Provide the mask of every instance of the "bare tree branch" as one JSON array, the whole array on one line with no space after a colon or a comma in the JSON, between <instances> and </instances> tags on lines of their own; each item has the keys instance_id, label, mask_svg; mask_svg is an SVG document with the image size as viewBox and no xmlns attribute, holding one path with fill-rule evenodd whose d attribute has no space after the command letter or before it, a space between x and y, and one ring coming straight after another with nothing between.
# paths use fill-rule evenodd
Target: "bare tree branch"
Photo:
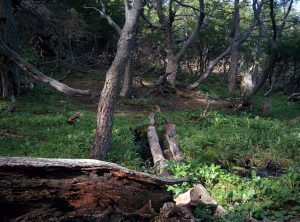
<instances>
[{"instance_id":1,"label":"bare tree branch","mask_svg":"<svg viewBox=\"0 0 300 222\"><path fill-rule=\"evenodd\" d=\"M191 33L189 36L189 37L185 42L183 46L182 46L180 50L177 54L176 56L179 61L184 55L187 49L193 41L198 33L203 24L204 19L205 15L205 11L204 0L199 0L200 8L200 14L198 20L197 26L196 27Z\"/></svg>"},{"instance_id":2,"label":"bare tree branch","mask_svg":"<svg viewBox=\"0 0 300 222\"><path fill-rule=\"evenodd\" d=\"M97 11L100 15L102 19L106 19L109 24L116 30L119 35L121 34L121 29L119 25L108 15L106 14L106 10L105 5L101 0L100 2L102 10L101 8L101 10L95 7L84 6L83 8L88 9L92 9Z\"/></svg>"},{"instance_id":3,"label":"bare tree branch","mask_svg":"<svg viewBox=\"0 0 300 222\"><path fill-rule=\"evenodd\" d=\"M90 95L92 95L91 94L90 90L81 90L72 88L48 76L47 76L41 72L36 68L23 59L21 56L6 46L4 42L0 38L0 50L1 54L2 54L10 60L14 62L19 68L30 75L34 78L42 82L47 84L61 92L71 95L75 96Z\"/></svg>"}]
</instances>

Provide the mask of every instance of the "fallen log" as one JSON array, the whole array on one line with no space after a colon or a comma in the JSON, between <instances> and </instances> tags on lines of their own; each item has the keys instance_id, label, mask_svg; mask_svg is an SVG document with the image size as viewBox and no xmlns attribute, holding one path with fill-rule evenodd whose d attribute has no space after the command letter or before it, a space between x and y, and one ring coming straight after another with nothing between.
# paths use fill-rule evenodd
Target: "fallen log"
<instances>
[{"instance_id":1,"label":"fallen log","mask_svg":"<svg viewBox=\"0 0 300 222\"><path fill-rule=\"evenodd\" d=\"M153 159L154 167L158 170L160 174L164 174L168 175L168 174L164 169L167 165L166 160L163 154L159 141L159 137L158 137L155 125L155 115L152 111L148 116L150 124L148 127L147 131L147 135L148 141Z\"/></svg>"},{"instance_id":2,"label":"fallen log","mask_svg":"<svg viewBox=\"0 0 300 222\"><path fill-rule=\"evenodd\" d=\"M182 160L181 152L180 151L176 138L176 125L171 123L169 120L167 120L165 126L165 136L167 141L169 145L169 149L171 152L173 157L172 157L175 161L179 161Z\"/></svg>"},{"instance_id":3,"label":"fallen log","mask_svg":"<svg viewBox=\"0 0 300 222\"><path fill-rule=\"evenodd\" d=\"M0 221L67 221L71 220L100 221L120 221L120 219L134 221L148 221L156 215L165 202L172 202L172 194L168 192L165 185L179 183L186 180L163 178L135 171L110 163L96 160L86 159L54 159L28 158L0 157Z\"/></svg>"},{"instance_id":4,"label":"fallen log","mask_svg":"<svg viewBox=\"0 0 300 222\"><path fill-rule=\"evenodd\" d=\"M215 215L220 215L225 214L228 212L220 205L219 205L217 201L211 196L207 190L202 184L198 183L199 184L194 185L194 187L186 192L178 196L175 200L177 206L195 206L199 204L201 202L205 204L209 204L214 205L216 206Z\"/></svg>"},{"instance_id":5,"label":"fallen log","mask_svg":"<svg viewBox=\"0 0 300 222\"><path fill-rule=\"evenodd\" d=\"M91 96L91 94L90 90L81 90L73 88L70 87L65 84L58 81L46 75L40 71L35 67L26 61L18 54L5 45L1 38L0 40L0 53L2 54L17 65L20 69L31 76L35 79L47 84L52 87L61 92L74 96Z\"/></svg>"}]
</instances>

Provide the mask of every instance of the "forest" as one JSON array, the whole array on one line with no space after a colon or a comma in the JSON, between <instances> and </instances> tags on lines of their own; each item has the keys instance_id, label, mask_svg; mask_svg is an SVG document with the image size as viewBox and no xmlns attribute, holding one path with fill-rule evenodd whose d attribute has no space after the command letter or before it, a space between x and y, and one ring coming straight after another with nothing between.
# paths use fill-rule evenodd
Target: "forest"
<instances>
[{"instance_id":1,"label":"forest","mask_svg":"<svg viewBox=\"0 0 300 222\"><path fill-rule=\"evenodd\" d=\"M0 0L0 221L146 221L161 222L176 221L259 222L300 221L300 1L294 0L51 0Z\"/></svg>"}]
</instances>

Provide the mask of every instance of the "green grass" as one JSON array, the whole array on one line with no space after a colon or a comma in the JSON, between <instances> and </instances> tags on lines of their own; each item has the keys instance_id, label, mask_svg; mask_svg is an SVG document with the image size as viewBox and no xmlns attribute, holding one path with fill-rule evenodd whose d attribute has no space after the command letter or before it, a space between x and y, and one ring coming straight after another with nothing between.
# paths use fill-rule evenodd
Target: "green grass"
<instances>
[{"instance_id":1,"label":"green grass","mask_svg":"<svg viewBox=\"0 0 300 222\"><path fill-rule=\"evenodd\" d=\"M300 217L299 213L300 199L300 174L294 169L299 169L300 165L299 149L300 145L300 123L291 123L289 120L299 115L299 104L287 101L284 95L273 93L271 97L272 107L268 117L259 116L264 101L258 97L254 98L255 108L254 113L243 113L239 115L230 115L220 112L209 112L205 118L199 116L202 110L194 111L181 111L157 113L158 128L161 133L166 117L177 125L177 138L184 156L184 161L180 163L170 163L170 171L177 177L189 177L194 180L203 182L211 193L230 213L224 218L219 218L220 221L241 221L250 213L257 219L267 218L279 221L286 219L297 221ZM0 135L0 156L21 156L63 158L88 158L89 148L94 135L96 124L96 114L73 104L64 96L49 88L44 86L37 85L32 92L17 98L17 113L6 113L5 108L9 101L0 100L0 132L15 133L8 137ZM115 114L115 119L111 145L108 154L108 160L133 169L148 170L141 166L142 161L138 153L138 147L135 143L134 129L147 125L148 120L145 114L128 112ZM273 176L265 177L259 176L260 169L264 169L270 160L285 171L285 175L277 177ZM199 217L208 221L213 220L207 207L199 205L194 213ZM124 101L125 106L140 106L148 109L152 103L146 99L135 101ZM246 158L250 159L252 168L247 177L240 177L240 171L244 171L243 162ZM67 124L67 117L79 111L84 115L72 125ZM185 183L179 186L168 187L177 194L183 192L193 185ZM210 88L210 92L220 95L224 89L220 86Z\"/></svg>"},{"instance_id":2,"label":"green grass","mask_svg":"<svg viewBox=\"0 0 300 222\"><path fill-rule=\"evenodd\" d=\"M8 101L1 100L0 106L2 109L0 112L0 132L3 131L13 132L17 136L8 137L0 136L0 156L23 156L38 157L61 158L88 158L89 150L94 134L96 125L96 114L91 112L85 111L82 107L78 107L71 104L64 97L53 90L43 86L36 86L34 90L26 95L18 97L16 105L17 112L13 113L5 113L5 107L8 103ZM130 118L121 114L116 116L112 142L109 156L109 160L131 168L138 168L140 160L137 151L137 147L134 143L134 134L131 129L135 127L136 122L136 118ZM80 112L84 115L76 121L72 126L67 123L67 117L77 112Z\"/></svg>"}]
</instances>

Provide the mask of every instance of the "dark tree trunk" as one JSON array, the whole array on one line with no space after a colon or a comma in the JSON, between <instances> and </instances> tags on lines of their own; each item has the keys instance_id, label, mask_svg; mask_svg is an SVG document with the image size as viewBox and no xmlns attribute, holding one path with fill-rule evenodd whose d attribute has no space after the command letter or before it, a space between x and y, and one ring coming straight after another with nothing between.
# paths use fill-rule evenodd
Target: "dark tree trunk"
<instances>
[{"instance_id":1,"label":"dark tree trunk","mask_svg":"<svg viewBox=\"0 0 300 222\"><path fill-rule=\"evenodd\" d=\"M19 46L16 31L16 26L12 10L11 1L9 0L0 0L0 37L5 43L7 45L12 49L17 52L19 51ZM10 97L15 95L19 93L19 72L18 67L14 63L7 59L4 55L0 54L0 93L0 97Z\"/></svg>"},{"instance_id":2,"label":"dark tree trunk","mask_svg":"<svg viewBox=\"0 0 300 222\"><path fill-rule=\"evenodd\" d=\"M132 95L133 87L133 81L132 64L132 58L130 57L127 63L125 70L124 78L121 91L120 94L121 97L128 98Z\"/></svg>"},{"instance_id":3,"label":"dark tree trunk","mask_svg":"<svg viewBox=\"0 0 300 222\"><path fill-rule=\"evenodd\" d=\"M239 50L238 50L240 38L240 19L239 4L239 0L235 0L234 3L234 12L232 29L230 37L230 45L231 49L230 58L230 69L228 81L228 88L229 92L233 92L234 91L236 87L236 83L239 65Z\"/></svg>"},{"instance_id":4,"label":"dark tree trunk","mask_svg":"<svg viewBox=\"0 0 300 222\"><path fill-rule=\"evenodd\" d=\"M105 84L101 94L98 107L97 120L97 125L96 132L90 152L90 157L97 159L106 159L112 132L113 122L113 116L115 104L116 99L120 91L119 89L121 81L124 76L126 65L129 59L135 36L137 23L143 4L143 0L135 0L131 10L126 10L126 21L121 33L120 40L119 38L117 52L114 60L110 68L107 73L106 78Z\"/></svg>"},{"instance_id":5,"label":"dark tree trunk","mask_svg":"<svg viewBox=\"0 0 300 222\"><path fill-rule=\"evenodd\" d=\"M0 221L151 221L156 215L165 202L170 202L173 198L171 193L167 191L166 184L175 184L188 180L180 179L169 179L127 169L111 163L88 159L52 159L30 158L14 158L12 157L6 158L1 157L0 162Z\"/></svg>"}]
</instances>

